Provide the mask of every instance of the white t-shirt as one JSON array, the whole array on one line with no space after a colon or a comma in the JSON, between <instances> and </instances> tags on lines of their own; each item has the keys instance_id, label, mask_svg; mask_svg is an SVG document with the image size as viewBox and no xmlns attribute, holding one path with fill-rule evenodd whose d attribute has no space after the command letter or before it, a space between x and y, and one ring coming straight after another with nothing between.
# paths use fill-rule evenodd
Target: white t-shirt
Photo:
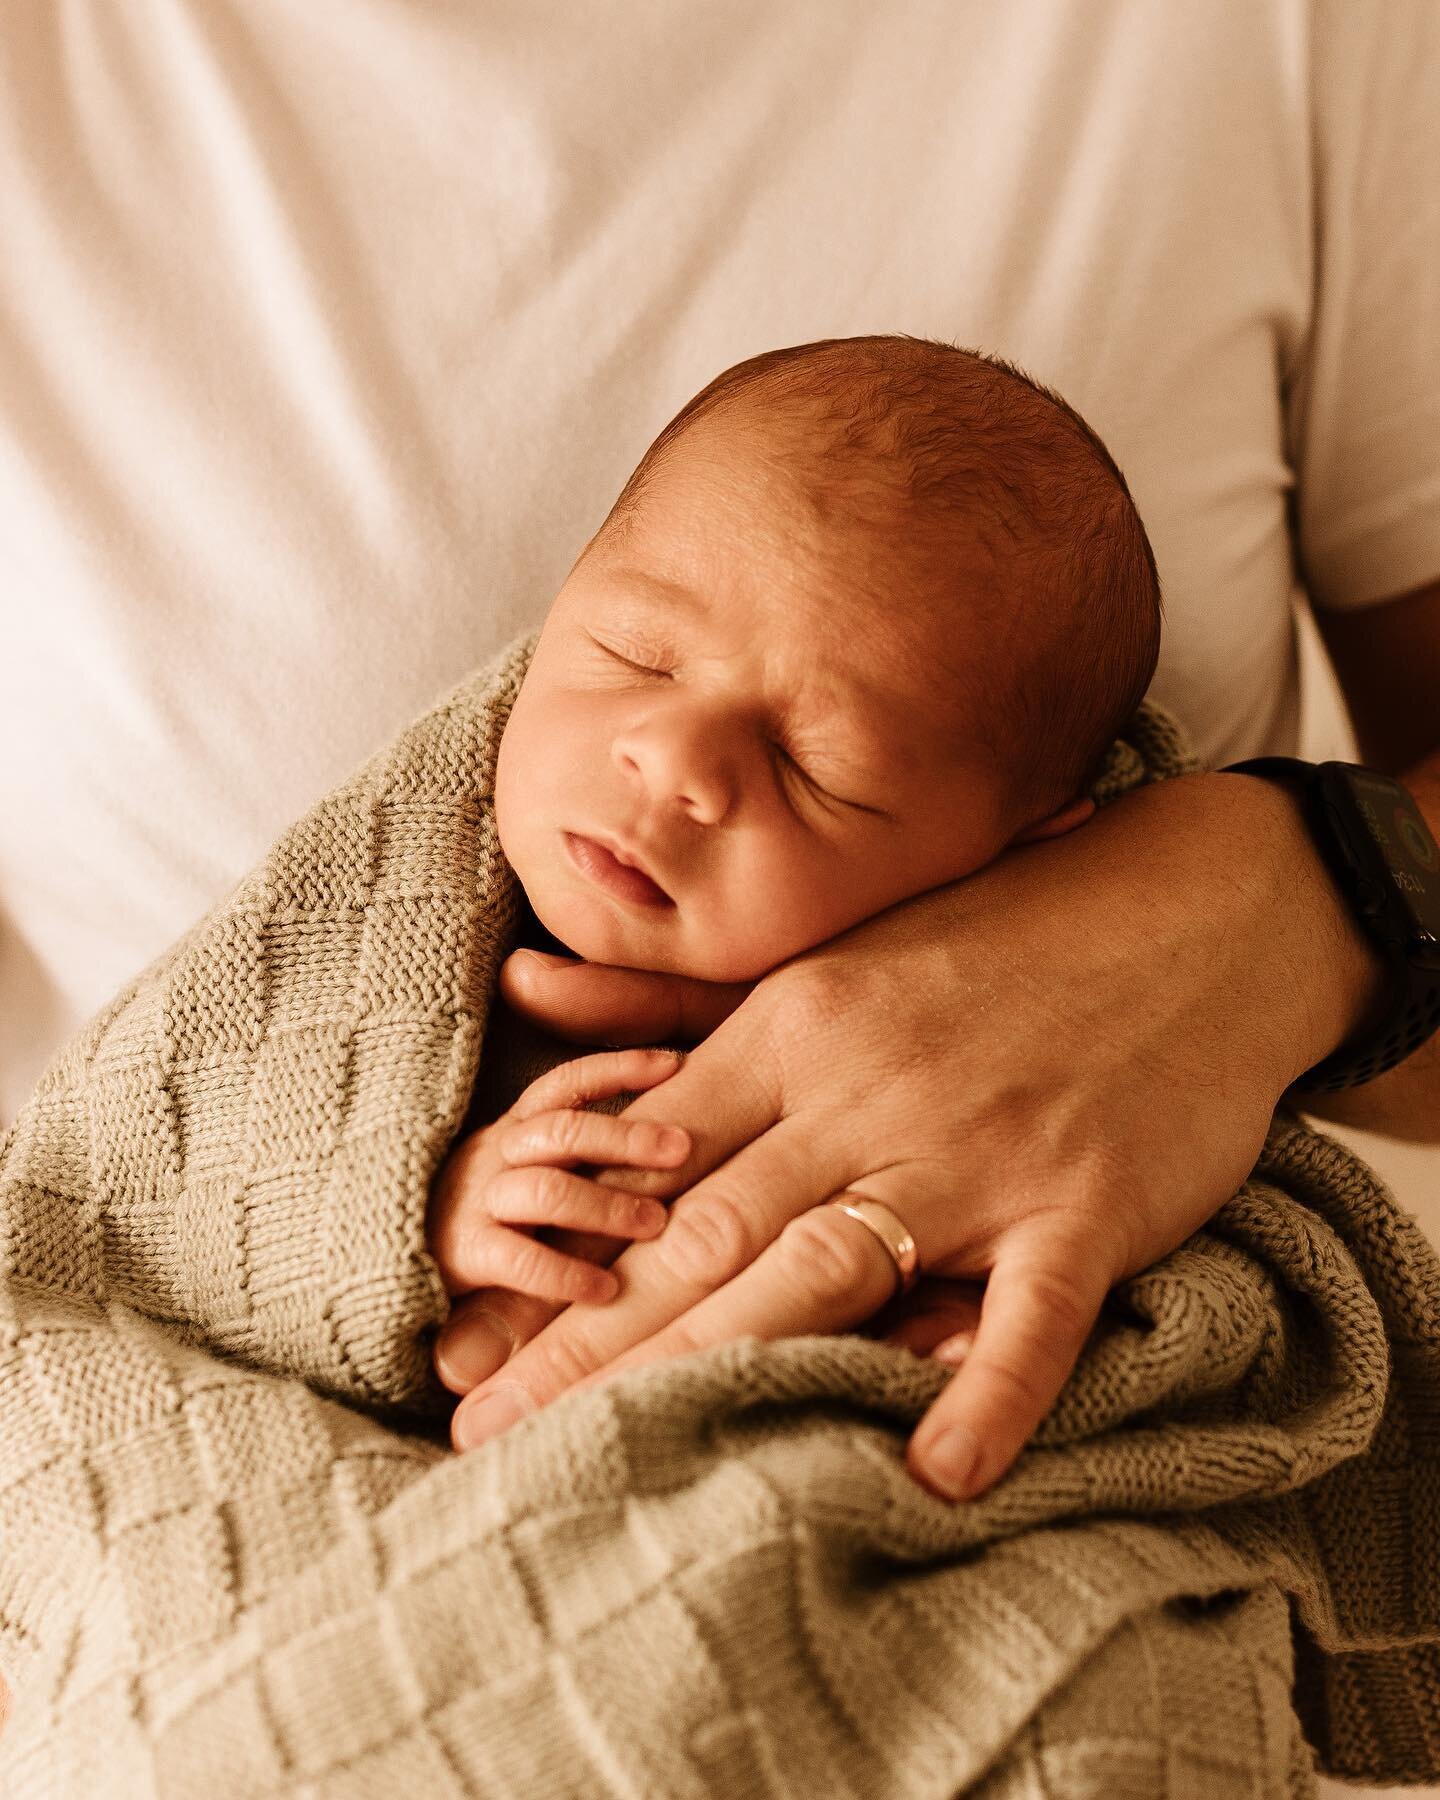
<instances>
[{"instance_id":1,"label":"white t-shirt","mask_svg":"<svg viewBox=\"0 0 1440 1800\"><path fill-rule=\"evenodd\" d=\"M289 819L543 608L651 436L716 371L758 350L825 336L904 330L1003 353L1061 392L1094 423L1127 475L1154 542L1168 603L1157 696L1181 713L1213 760L1294 747L1296 550L1317 604L1360 607L1440 575L1440 8L1430 0L886 0L586 1L345 0L343 7L278 0L8 0L0 46L0 919L0 1119L12 1112L53 1044L231 886Z\"/></svg>"}]
</instances>

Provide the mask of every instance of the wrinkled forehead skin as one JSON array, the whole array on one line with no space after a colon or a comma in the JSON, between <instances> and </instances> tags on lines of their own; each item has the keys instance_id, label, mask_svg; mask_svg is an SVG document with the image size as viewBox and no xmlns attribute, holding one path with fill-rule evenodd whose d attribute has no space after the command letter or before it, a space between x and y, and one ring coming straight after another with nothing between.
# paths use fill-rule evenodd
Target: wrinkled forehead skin
<instances>
[{"instance_id":1,"label":"wrinkled forehead skin","mask_svg":"<svg viewBox=\"0 0 1440 1800\"><path fill-rule=\"evenodd\" d=\"M998 580L991 532L961 518L942 532L924 520L877 456L847 450L822 423L813 441L794 412L760 418L738 406L694 422L657 460L633 505L592 541L583 560L620 578L638 573L674 595L678 609L692 596L713 610L714 623L744 624L747 644L804 687L863 691L886 708L893 731L904 720L936 756L941 746L989 744L995 735L981 714L1005 691L994 666Z\"/></svg>"}]
</instances>

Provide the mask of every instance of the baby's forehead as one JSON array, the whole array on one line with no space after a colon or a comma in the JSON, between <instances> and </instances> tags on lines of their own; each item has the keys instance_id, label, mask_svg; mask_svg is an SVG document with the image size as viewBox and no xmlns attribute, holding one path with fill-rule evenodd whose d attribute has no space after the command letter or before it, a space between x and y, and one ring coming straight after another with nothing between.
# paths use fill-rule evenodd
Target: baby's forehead
<instances>
[{"instance_id":1,"label":"baby's forehead","mask_svg":"<svg viewBox=\"0 0 1440 1800\"><path fill-rule=\"evenodd\" d=\"M988 538L961 509L923 504L880 452L862 441L835 455L835 422L825 419L814 443L806 442L800 409L787 410L779 422L765 409L734 410L700 421L673 444L601 557L642 606L671 611L677 628L694 634L697 614L717 626L735 614L766 653L753 666L780 671L799 691L862 695L878 685L922 724L939 719L951 732L969 723L975 699L973 673L989 656L1006 573ZM1021 621L1011 616L1007 630L1014 639Z\"/></svg>"},{"instance_id":2,"label":"baby's forehead","mask_svg":"<svg viewBox=\"0 0 1440 1800\"><path fill-rule=\"evenodd\" d=\"M673 564L617 558L606 565L598 592L600 622L616 631L642 661L650 657L715 683L731 699L754 700L787 736L855 764L935 769L994 734L977 711L1002 684L975 683L982 656L978 644L956 654L969 633L934 599L850 578L839 582L815 567L798 579L792 566L773 585L765 580L765 553L751 540L711 581L691 562L681 577Z\"/></svg>"},{"instance_id":3,"label":"baby's forehead","mask_svg":"<svg viewBox=\"0 0 1440 1800\"><path fill-rule=\"evenodd\" d=\"M993 592L1014 573L1017 540L1025 535L1011 498L981 453L950 455L943 470L916 465L873 420L863 432L850 429L845 419L813 405L778 408L738 405L715 420L705 419L675 442L666 471L716 514L721 530L732 507L752 543L781 560L810 562L816 578L854 611L892 608L898 595L948 594L955 586Z\"/></svg>"}]
</instances>

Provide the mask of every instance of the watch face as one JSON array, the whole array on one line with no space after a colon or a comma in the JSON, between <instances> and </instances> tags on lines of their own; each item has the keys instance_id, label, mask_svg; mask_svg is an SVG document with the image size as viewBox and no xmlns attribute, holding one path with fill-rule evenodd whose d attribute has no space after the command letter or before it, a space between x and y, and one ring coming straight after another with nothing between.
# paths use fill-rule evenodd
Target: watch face
<instances>
[{"instance_id":1,"label":"watch face","mask_svg":"<svg viewBox=\"0 0 1440 1800\"><path fill-rule=\"evenodd\" d=\"M1411 954L1421 961L1440 963L1440 848L1411 796L1401 784L1370 770L1331 764L1329 769L1340 776L1340 788L1350 804L1344 809L1363 831L1348 833L1354 853L1371 866L1365 872L1383 882L1392 903L1395 923L1409 941Z\"/></svg>"},{"instance_id":2,"label":"watch face","mask_svg":"<svg viewBox=\"0 0 1440 1800\"><path fill-rule=\"evenodd\" d=\"M1396 808L1394 815L1394 821L1401 845L1415 863L1424 871L1433 874L1440 870L1440 849L1405 808Z\"/></svg>"}]
</instances>

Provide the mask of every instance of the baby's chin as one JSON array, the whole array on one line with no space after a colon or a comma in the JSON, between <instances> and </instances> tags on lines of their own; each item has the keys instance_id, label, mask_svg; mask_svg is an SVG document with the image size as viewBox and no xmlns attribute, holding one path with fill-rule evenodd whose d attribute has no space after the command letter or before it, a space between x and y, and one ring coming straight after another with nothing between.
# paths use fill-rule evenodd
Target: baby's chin
<instances>
[{"instance_id":1,"label":"baby's chin","mask_svg":"<svg viewBox=\"0 0 1440 1800\"><path fill-rule=\"evenodd\" d=\"M579 958L592 962L675 975L708 982L729 984L757 980L794 952L791 948L725 940L716 934L690 931L678 908L668 910L652 927L641 917L630 917L598 899L566 893L550 895L527 892L531 906L548 933Z\"/></svg>"}]
</instances>

